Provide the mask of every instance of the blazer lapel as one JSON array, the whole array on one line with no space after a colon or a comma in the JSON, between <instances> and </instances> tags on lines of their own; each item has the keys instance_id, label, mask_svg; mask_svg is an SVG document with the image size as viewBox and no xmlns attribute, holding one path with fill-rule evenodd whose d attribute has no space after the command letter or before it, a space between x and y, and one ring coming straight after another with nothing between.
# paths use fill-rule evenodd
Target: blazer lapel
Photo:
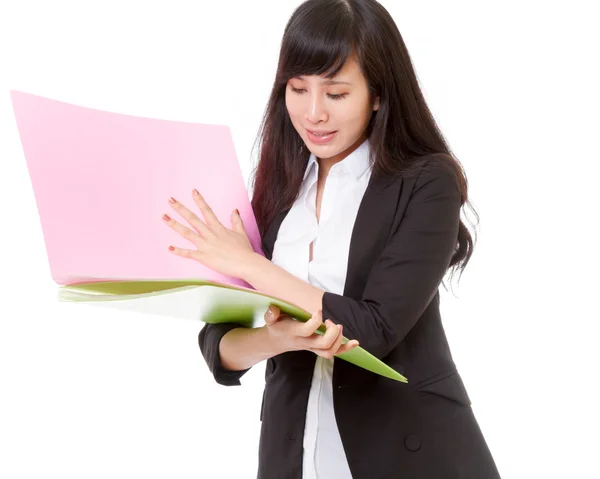
<instances>
[{"instance_id":1,"label":"blazer lapel","mask_svg":"<svg viewBox=\"0 0 600 479\"><path fill-rule=\"evenodd\" d=\"M399 192L402 182L393 178L384 178L372 176L359 207L352 233L350 244L345 286L343 295L356 299L361 298L371 268L387 242L398 204Z\"/></svg>"}]
</instances>

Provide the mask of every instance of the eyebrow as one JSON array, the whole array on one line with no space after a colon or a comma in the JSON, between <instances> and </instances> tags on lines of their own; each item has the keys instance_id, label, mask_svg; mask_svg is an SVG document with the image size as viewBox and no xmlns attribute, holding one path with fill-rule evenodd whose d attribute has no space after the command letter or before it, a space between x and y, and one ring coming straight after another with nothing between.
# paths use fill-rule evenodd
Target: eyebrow
<instances>
[{"instance_id":1,"label":"eyebrow","mask_svg":"<svg viewBox=\"0 0 600 479\"><path fill-rule=\"evenodd\" d=\"M348 82L330 79L325 80L321 81L322 84L329 85L337 85L341 84L346 85L352 85L352 83ZM305 77L301 76L295 76L297 77L292 77L294 78L303 81Z\"/></svg>"}]
</instances>

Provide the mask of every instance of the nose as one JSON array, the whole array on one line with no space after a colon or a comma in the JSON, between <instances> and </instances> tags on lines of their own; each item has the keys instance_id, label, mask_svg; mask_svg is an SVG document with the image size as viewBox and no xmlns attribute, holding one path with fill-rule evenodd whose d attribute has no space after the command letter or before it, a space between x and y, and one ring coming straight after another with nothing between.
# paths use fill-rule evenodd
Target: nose
<instances>
[{"instance_id":1,"label":"nose","mask_svg":"<svg viewBox=\"0 0 600 479\"><path fill-rule=\"evenodd\" d=\"M320 94L316 93L310 95L305 115L306 120L312 123L326 122L328 118L328 114L324 102L324 100Z\"/></svg>"}]
</instances>

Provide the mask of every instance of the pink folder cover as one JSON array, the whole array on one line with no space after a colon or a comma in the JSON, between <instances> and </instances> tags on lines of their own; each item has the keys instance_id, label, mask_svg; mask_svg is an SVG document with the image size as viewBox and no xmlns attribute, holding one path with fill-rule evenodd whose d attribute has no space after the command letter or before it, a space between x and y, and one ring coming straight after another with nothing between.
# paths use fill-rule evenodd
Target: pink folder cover
<instances>
[{"instance_id":1,"label":"pink folder cover","mask_svg":"<svg viewBox=\"0 0 600 479\"><path fill-rule=\"evenodd\" d=\"M12 102L38 209L52 277L63 289L68 285L116 280L201 280L254 290L252 286L237 278L228 277L215 272L196 261L179 257L168 251L169 243L191 249L195 246L163 223L162 214L167 213L186 224L168 204L168 197L173 196L198 213L190 192L195 187L201 192L221 222L229 228L232 211L238 207L254 251L263 255L258 229L235 152L229 127L142 118L86 108L12 90ZM286 313L306 322L311 315L294 305L259 293L251 295L220 287L182 288L170 295L139 295L135 301L112 301L110 293L99 296L82 294L90 289L90 285L79 285L80 297L66 299L72 301L103 301L103 304L143 311L149 300L151 312L215 322L248 320L251 324L257 309L264 313L268 304L275 303ZM407 379L359 346L338 357L373 372L406 383ZM116 298L129 297L130 283L124 286Z\"/></svg>"},{"instance_id":2,"label":"pink folder cover","mask_svg":"<svg viewBox=\"0 0 600 479\"><path fill-rule=\"evenodd\" d=\"M192 189L197 187L225 227L231 227L230 216L235 208L239 209L253 249L263 255L260 236L228 126L223 126L144 118L91 109L12 90L11 99L41 222L52 278L61 285L98 280L190 279L196 278L250 288L244 281L217 273L194 260L179 257L168 251L169 244L191 249L195 246L164 224L161 218L164 213L189 226L167 203L171 195L201 216L191 196Z\"/></svg>"}]
</instances>

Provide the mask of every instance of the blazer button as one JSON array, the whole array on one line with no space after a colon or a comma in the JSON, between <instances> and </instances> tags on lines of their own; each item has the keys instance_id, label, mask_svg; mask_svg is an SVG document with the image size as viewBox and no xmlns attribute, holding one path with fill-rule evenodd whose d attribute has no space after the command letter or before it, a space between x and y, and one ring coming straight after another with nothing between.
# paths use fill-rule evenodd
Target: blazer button
<instances>
[{"instance_id":1,"label":"blazer button","mask_svg":"<svg viewBox=\"0 0 600 479\"><path fill-rule=\"evenodd\" d=\"M421 448L422 442L420 437L414 434L410 434L406 436L405 440L405 444L408 450L413 451L417 451Z\"/></svg>"}]
</instances>

